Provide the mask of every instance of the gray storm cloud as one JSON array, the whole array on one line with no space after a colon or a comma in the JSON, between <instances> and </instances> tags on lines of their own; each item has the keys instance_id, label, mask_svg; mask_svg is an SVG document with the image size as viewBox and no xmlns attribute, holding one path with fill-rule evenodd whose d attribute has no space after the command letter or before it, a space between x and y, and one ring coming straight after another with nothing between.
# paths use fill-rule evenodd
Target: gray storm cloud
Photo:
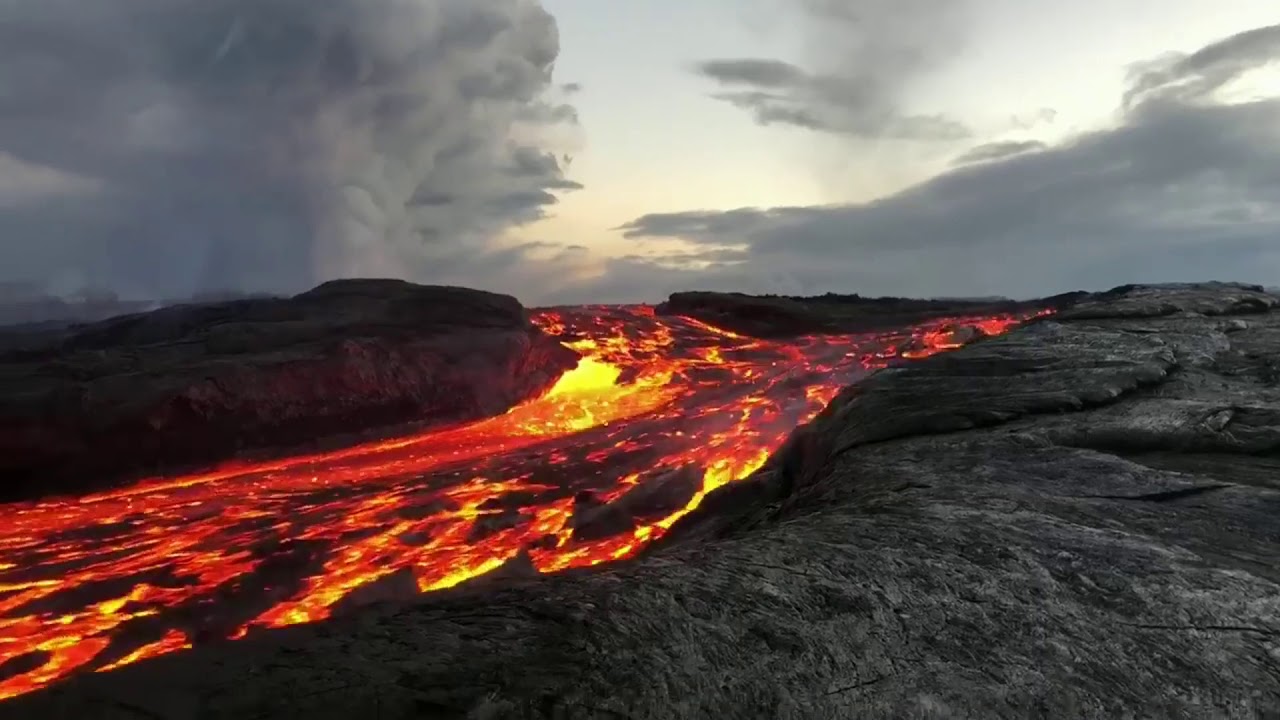
<instances>
[{"instance_id":1,"label":"gray storm cloud","mask_svg":"<svg viewBox=\"0 0 1280 720\"><path fill-rule=\"evenodd\" d=\"M1204 100L1245 73L1272 62L1280 61L1280 25L1272 25L1241 32L1210 44L1191 54L1172 54L1136 65L1131 69L1129 86L1124 96L1124 106L1128 108L1157 99L1191 102Z\"/></svg>"},{"instance_id":2,"label":"gray storm cloud","mask_svg":"<svg viewBox=\"0 0 1280 720\"><path fill-rule=\"evenodd\" d=\"M388 275L435 282L460 282L481 273L486 258L509 264L509 253L491 253L488 241L505 228L538 219L560 192L575 189L553 151L539 144L546 125L576 121L550 77L559 50L556 23L535 0L16 0L0 6L0 171L10 173L0 192L0 279L107 287L135 295L170 297L203 290L293 291L339 275Z\"/></svg>"},{"instance_id":3,"label":"gray storm cloud","mask_svg":"<svg viewBox=\"0 0 1280 720\"><path fill-rule=\"evenodd\" d=\"M953 160L953 165L960 165L1004 159L1017 155L1047 149L1047 144L1041 141L1033 140L1026 141L998 141L979 145L969 149Z\"/></svg>"},{"instance_id":4,"label":"gray storm cloud","mask_svg":"<svg viewBox=\"0 0 1280 720\"><path fill-rule=\"evenodd\" d=\"M903 93L914 80L946 64L963 46L968 30L968 3L957 0L803 0L786 4L785 15L799 17L808 52L804 67L780 60L760 58L720 58L698 62L693 69L722 88L712 96L747 111L762 125L787 125L865 139L958 140L971 135L966 125L944 115L911 113L903 109Z\"/></svg>"}]
</instances>

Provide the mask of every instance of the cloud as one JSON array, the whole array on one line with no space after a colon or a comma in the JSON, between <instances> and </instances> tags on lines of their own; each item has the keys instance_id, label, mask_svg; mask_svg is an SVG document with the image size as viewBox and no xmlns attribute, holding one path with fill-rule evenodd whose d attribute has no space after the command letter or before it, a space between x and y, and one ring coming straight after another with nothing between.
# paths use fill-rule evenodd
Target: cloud
<instances>
[{"instance_id":1,"label":"cloud","mask_svg":"<svg viewBox=\"0 0 1280 720\"><path fill-rule=\"evenodd\" d=\"M1275 28L1262 28L1224 39L1184 58L1166 58L1135 73L1120 104L1125 108L1117 124L1049 147L1034 143L991 143L969 150L967 163L889 197L862 204L649 214L622 225L624 235L637 241L678 238L694 247L743 249L733 261L675 275L683 287L720 287L727 283L742 291L807 292L843 291L873 294L1038 296L1078 288L1100 288L1131 282L1220 278L1272 283L1280 273L1280 98L1224 103L1214 92L1251 70L1280 58ZM672 278L653 262L614 266L608 286L644 288L643 276Z\"/></svg>"},{"instance_id":2,"label":"cloud","mask_svg":"<svg viewBox=\"0 0 1280 720\"><path fill-rule=\"evenodd\" d=\"M966 28L965 4L951 0L803 0L792 7L799 10L812 53L813 72L783 60L760 58L714 58L694 64L694 71L723 88L712 96L745 110L761 125L787 125L857 138L943 141L964 139L972 133L963 123L944 115L911 113L902 109L902 94L913 80L935 70L960 49Z\"/></svg>"},{"instance_id":3,"label":"cloud","mask_svg":"<svg viewBox=\"0 0 1280 720\"><path fill-rule=\"evenodd\" d=\"M954 166L1002 159L1029 152L1044 150L1049 146L1045 143L1037 140L1028 140L1026 141L999 141L982 144L969 149L953 161Z\"/></svg>"},{"instance_id":4,"label":"cloud","mask_svg":"<svg viewBox=\"0 0 1280 720\"><path fill-rule=\"evenodd\" d=\"M1033 112L1027 113L1015 114L1010 117L1010 124L1015 128L1021 130L1031 130L1041 125L1052 124L1056 121L1058 113L1055 109L1047 107L1041 107Z\"/></svg>"},{"instance_id":5,"label":"cloud","mask_svg":"<svg viewBox=\"0 0 1280 720\"><path fill-rule=\"evenodd\" d=\"M707 77L726 85L735 84L742 84L771 89L787 89L807 84L811 79L809 74L794 65L779 60L759 59L725 59L703 61L697 65L697 70Z\"/></svg>"},{"instance_id":6,"label":"cloud","mask_svg":"<svg viewBox=\"0 0 1280 720\"><path fill-rule=\"evenodd\" d=\"M19 201L0 204L0 278L102 285L136 295L170 297L203 290L296 290L339 275L389 275L441 282L479 275L510 257L490 242L506 228L541 218L558 194L580 187L564 176L562 158L541 140L548 125L576 122L576 115L550 77L559 46L556 24L535 0L123 0L15 0L0 7L0 153L6 178L27 188ZM78 192L51 192L52 177L79 179ZM34 181L17 181L9 166L19 164Z\"/></svg>"},{"instance_id":7,"label":"cloud","mask_svg":"<svg viewBox=\"0 0 1280 720\"><path fill-rule=\"evenodd\" d=\"M1245 31L1210 44L1190 55L1174 54L1136 65L1130 69L1130 84L1124 96L1123 107L1130 108L1139 102L1160 99L1190 102L1203 100L1250 71L1280 59L1280 24Z\"/></svg>"},{"instance_id":8,"label":"cloud","mask_svg":"<svg viewBox=\"0 0 1280 720\"><path fill-rule=\"evenodd\" d=\"M12 155L0 151L0 212L6 207L38 201L48 197L91 193L100 189L94 180L51 168L28 163Z\"/></svg>"}]
</instances>

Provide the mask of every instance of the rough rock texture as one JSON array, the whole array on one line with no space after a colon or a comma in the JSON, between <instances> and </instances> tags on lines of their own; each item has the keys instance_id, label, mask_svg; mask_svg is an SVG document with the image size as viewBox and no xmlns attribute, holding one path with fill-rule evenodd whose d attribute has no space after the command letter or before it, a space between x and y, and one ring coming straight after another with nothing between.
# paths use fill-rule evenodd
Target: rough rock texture
<instances>
[{"instance_id":1,"label":"rough rock texture","mask_svg":"<svg viewBox=\"0 0 1280 720\"><path fill-rule=\"evenodd\" d=\"M375 608L313 627L299 627L86 677L0 706L4 718L628 718L1255 718L1280 716L1280 298L1245 286L1131 288L1095 298L1053 318L911 366L886 370L845 392L751 479L716 494L646 557L597 572L475 586L406 606Z\"/></svg>"},{"instance_id":2,"label":"rough rock texture","mask_svg":"<svg viewBox=\"0 0 1280 720\"><path fill-rule=\"evenodd\" d=\"M877 298L832 294L810 297L766 296L701 291L675 293L657 307L657 313L689 316L720 327L756 337L768 338L789 337L806 334L862 332L886 328L900 327L934 318L964 314L990 314L1035 309L1064 307L1083 297L1086 293L1071 293L1031 302L996 299L965 300L961 299L927 300L889 297Z\"/></svg>"},{"instance_id":3,"label":"rough rock texture","mask_svg":"<svg viewBox=\"0 0 1280 720\"><path fill-rule=\"evenodd\" d=\"M58 331L22 336L22 347L0 350L0 499L101 488L123 473L223 458L241 449L307 442L319 436L414 421L430 423L461 421L495 414L544 389L578 360L575 354L530 324L523 307L512 297L461 288L422 286L387 280L350 280L327 283L290 299L254 299L172 307Z\"/></svg>"}]
</instances>

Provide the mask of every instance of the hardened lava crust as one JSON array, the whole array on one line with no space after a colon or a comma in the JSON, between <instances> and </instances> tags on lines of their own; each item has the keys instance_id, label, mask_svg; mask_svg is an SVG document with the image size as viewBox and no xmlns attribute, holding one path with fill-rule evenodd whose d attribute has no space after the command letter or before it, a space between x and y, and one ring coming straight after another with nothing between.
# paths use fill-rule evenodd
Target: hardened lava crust
<instances>
[{"instance_id":1,"label":"hardened lava crust","mask_svg":"<svg viewBox=\"0 0 1280 720\"><path fill-rule=\"evenodd\" d=\"M748 477L719 489L671 525L663 537L629 559L583 571L462 584L451 590L166 656L101 673L78 674L0 705L5 718L372 717L510 718L1187 717L1257 718L1280 714L1280 411L1280 298L1257 287L1216 283L1126 287L1080 298L1051 315L949 352L881 369L838 392Z\"/></svg>"}]
</instances>

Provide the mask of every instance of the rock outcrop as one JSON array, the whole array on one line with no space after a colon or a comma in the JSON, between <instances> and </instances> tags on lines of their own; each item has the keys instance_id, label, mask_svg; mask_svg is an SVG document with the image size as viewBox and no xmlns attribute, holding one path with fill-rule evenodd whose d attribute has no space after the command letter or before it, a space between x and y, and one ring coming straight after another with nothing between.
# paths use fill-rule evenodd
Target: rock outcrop
<instances>
[{"instance_id":1,"label":"rock outcrop","mask_svg":"<svg viewBox=\"0 0 1280 720\"><path fill-rule=\"evenodd\" d=\"M594 572L486 584L185 653L71 681L0 706L5 718L629 718L1116 718L1252 718L1280 716L1280 340L1280 298L1252 287L1216 286L1135 287L1091 297L1056 316L948 354L879 373L843 393L750 479L715 494L652 551L633 561Z\"/></svg>"},{"instance_id":2,"label":"rock outcrop","mask_svg":"<svg viewBox=\"0 0 1280 720\"><path fill-rule=\"evenodd\" d=\"M0 499L100 489L130 474L223 459L243 450L305 443L324 436L412 422L431 424L464 421L495 414L547 388L578 360L575 354L533 326L513 297L460 288L423 286L384 280L333 281L289 299L264 298L172 307L60 330L24 335L0 353Z\"/></svg>"},{"instance_id":3,"label":"rock outcrop","mask_svg":"<svg viewBox=\"0 0 1280 720\"><path fill-rule=\"evenodd\" d=\"M656 308L658 313L687 316L733 331L761 338L782 338L808 334L854 333L906 326L931 319L959 315L987 315L1001 313L1017 313L1032 309L1065 307L1083 297L1086 293L1071 293L1030 302L999 299L918 299L889 297L873 298L851 295L830 294L812 297L760 296L732 293L698 291L674 293Z\"/></svg>"}]
</instances>

